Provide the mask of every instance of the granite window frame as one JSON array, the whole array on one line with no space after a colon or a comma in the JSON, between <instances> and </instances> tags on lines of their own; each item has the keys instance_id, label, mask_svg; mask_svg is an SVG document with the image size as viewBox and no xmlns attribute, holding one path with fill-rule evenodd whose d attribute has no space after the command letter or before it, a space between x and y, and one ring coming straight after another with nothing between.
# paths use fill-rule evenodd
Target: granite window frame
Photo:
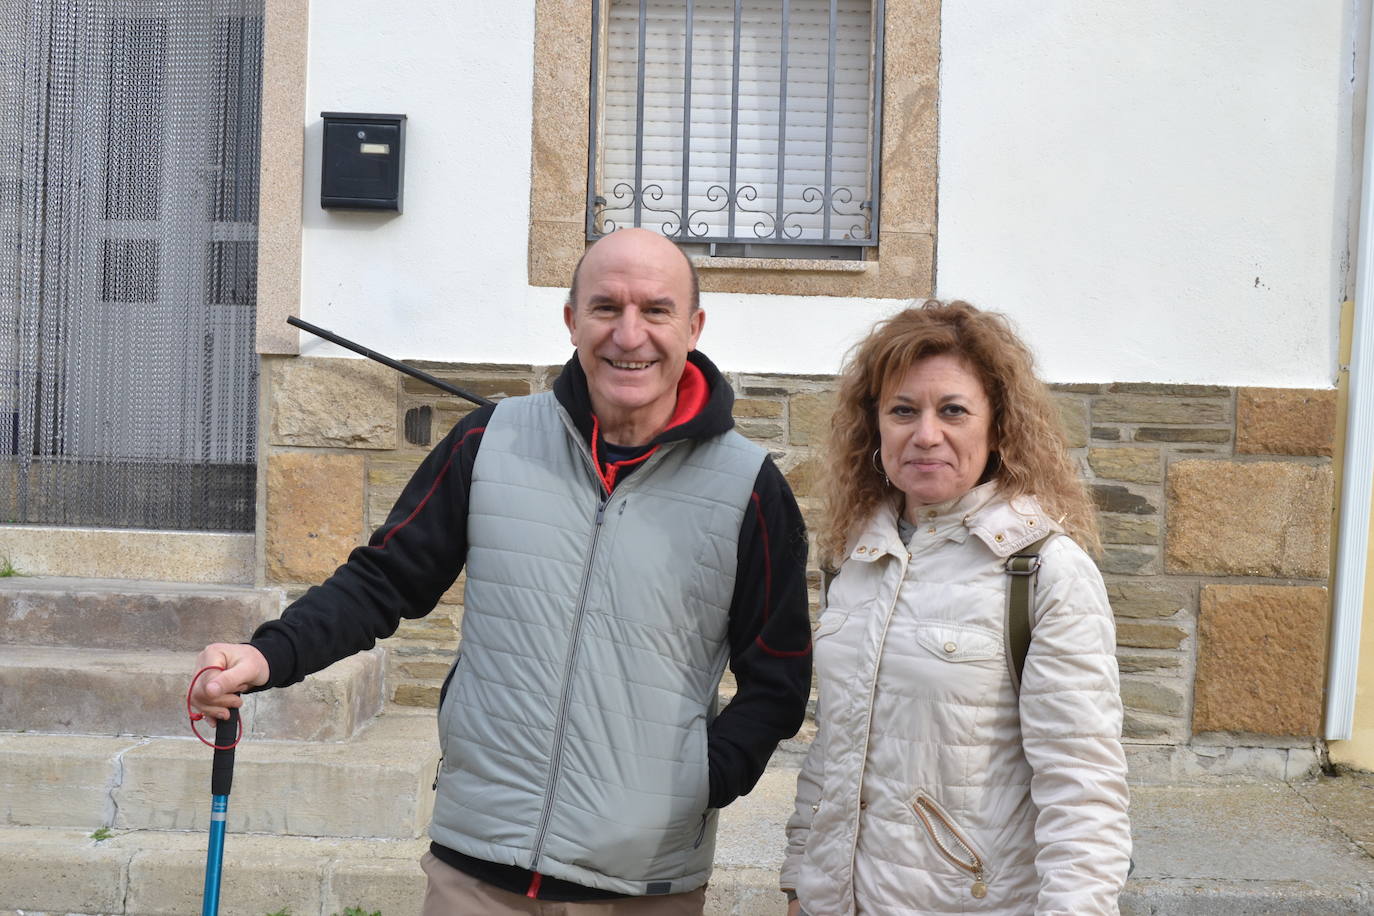
<instances>
[{"instance_id":1,"label":"granite window frame","mask_svg":"<svg viewBox=\"0 0 1374 916\"><path fill-rule=\"evenodd\" d=\"M865 260L830 260L799 258L695 257L704 291L876 298L923 298L933 292L936 223L937 135L940 10L939 0L887 0L885 17L879 245L865 250ZM530 214L528 244L528 279L531 286L566 287L577 261L586 247L586 206L592 53L592 3L597 0L536 0Z\"/></svg>"}]
</instances>

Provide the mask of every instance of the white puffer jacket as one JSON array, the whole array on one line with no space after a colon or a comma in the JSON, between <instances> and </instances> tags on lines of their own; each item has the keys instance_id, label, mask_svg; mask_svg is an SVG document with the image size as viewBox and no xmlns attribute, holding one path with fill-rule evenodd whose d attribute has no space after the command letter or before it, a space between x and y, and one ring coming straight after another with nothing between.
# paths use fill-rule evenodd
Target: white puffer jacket
<instances>
[{"instance_id":1,"label":"white puffer jacket","mask_svg":"<svg viewBox=\"0 0 1374 916\"><path fill-rule=\"evenodd\" d=\"M780 885L795 890L809 916L975 913L986 914L1114 914L1127 874L1131 843L1114 624L1101 576L1088 556L1066 535L1045 542L1034 600L1034 629L1019 698L1008 671L1004 638L1007 591L1006 557L1059 528L1031 498L1007 503L989 482L950 503L925 508L909 548L900 541L895 508L883 506L857 538L832 585L815 636L819 731L800 775Z\"/></svg>"}]
</instances>

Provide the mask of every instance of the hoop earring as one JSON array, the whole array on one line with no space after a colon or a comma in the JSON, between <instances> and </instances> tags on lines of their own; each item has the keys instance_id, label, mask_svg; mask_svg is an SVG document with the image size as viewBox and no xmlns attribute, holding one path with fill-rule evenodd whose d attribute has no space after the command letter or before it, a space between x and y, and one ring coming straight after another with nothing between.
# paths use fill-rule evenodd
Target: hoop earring
<instances>
[{"instance_id":1,"label":"hoop earring","mask_svg":"<svg viewBox=\"0 0 1374 916\"><path fill-rule=\"evenodd\" d=\"M883 480L885 486L891 486L890 481L884 470L879 463L879 457L880 447L875 449L871 457L871 464L875 470Z\"/></svg>"}]
</instances>

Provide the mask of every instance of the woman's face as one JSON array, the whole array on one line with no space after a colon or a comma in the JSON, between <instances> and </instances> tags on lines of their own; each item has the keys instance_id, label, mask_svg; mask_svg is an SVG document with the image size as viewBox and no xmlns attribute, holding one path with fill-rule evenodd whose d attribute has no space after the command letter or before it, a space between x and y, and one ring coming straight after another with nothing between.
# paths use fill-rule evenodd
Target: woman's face
<instances>
[{"instance_id":1,"label":"woman's face","mask_svg":"<svg viewBox=\"0 0 1374 916\"><path fill-rule=\"evenodd\" d=\"M985 468L992 448L992 406L981 383L962 358L952 354L941 354L920 359L881 399L878 410L882 465L890 483L905 494L907 507L944 502L963 495L976 485Z\"/></svg>"}]
</instances>

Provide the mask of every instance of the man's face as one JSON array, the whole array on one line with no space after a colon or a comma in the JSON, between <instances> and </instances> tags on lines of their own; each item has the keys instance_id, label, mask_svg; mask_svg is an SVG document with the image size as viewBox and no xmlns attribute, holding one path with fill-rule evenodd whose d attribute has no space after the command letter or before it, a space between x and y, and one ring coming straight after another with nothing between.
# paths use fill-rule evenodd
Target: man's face
<instances>
[{"instance_id":1,"label":"man's face","mask_svg":"<svg viewBox=\"0 0 1374 916\"><path fill-rule=\"evenodd\" d=\"M690 270L682 254L667 239L646 230L626 229L615 232L595 244L582 263L577 284L577 301L565 305L565 319L588 382L593 410L605 428L608 440L620 444L640 444L625 438L647 441L667 424L676 403L676 390L689 352L695 348L706 316L700 309L692 310Z\"/></svg>"}]
</instances>

